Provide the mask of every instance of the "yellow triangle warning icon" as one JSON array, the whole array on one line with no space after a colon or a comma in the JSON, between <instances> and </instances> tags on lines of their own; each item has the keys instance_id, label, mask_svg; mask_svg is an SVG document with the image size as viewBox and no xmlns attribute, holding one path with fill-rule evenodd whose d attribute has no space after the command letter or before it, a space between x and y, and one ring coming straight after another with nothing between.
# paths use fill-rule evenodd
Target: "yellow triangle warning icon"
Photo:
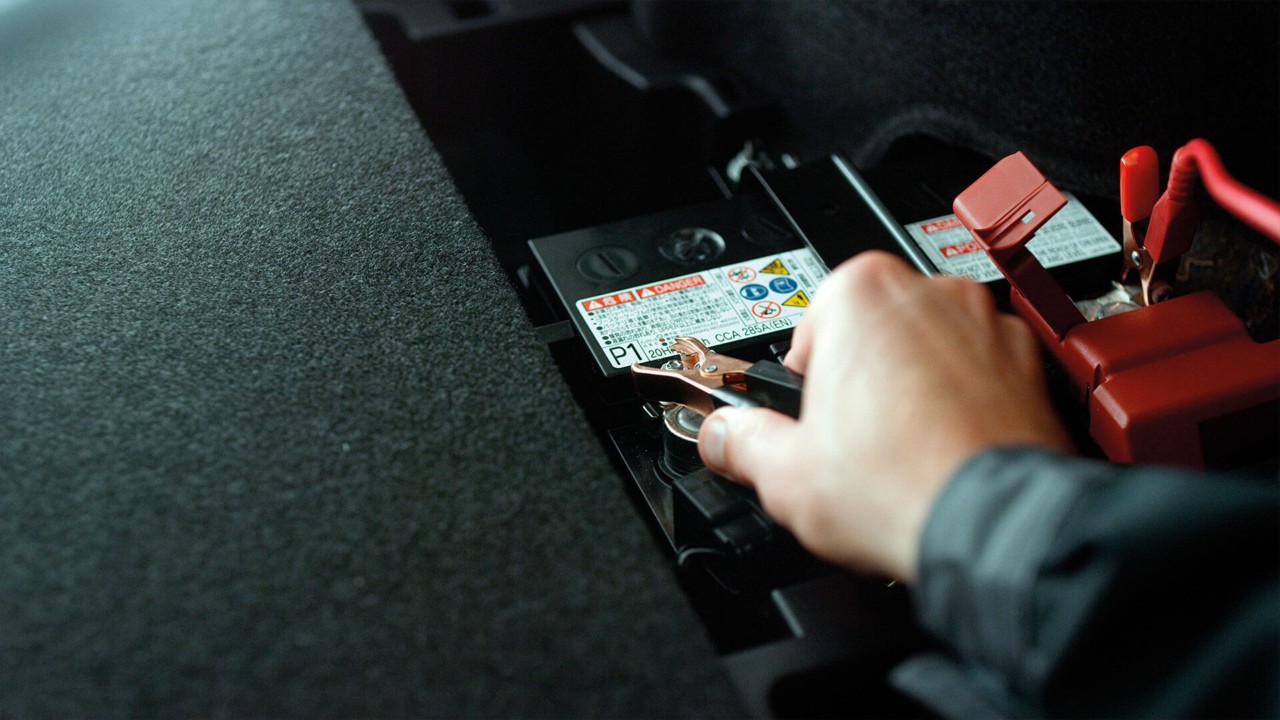
<instances>
[{"instance_id":1,"label":"yellow triangle warning icon","mask_svg":"<svg viewBox=\"0 0 1280 720\"><path fill-rule=\"evenodd\" d=\"M759 271L763 273L782 275L788 275L790 274L788 270L782 263L780 259L775 259Z\"/></svg>"},{"instance_id":2,"label":"yellow triangle warning icon","mask_svg":"<svg viewBox=\"0 0 1280 720\"><path fill-rule=\"evenodd\" d=\"M786 306L799 307L807 307L810 305L810 301L806 293L801 289L781 304Z\"/></svg>"}]
</instances>

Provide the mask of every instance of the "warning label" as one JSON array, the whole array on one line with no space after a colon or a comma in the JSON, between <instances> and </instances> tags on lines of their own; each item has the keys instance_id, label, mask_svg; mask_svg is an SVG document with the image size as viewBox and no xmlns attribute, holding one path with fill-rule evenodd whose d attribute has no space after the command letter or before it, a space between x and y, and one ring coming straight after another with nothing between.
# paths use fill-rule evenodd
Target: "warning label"
<instances>
[{"instance_id":1,"label":"warning label","mask_svg":"<svg viewBox=\"0 0 1280 720\"><path fill-rule=\"evenodd\" d=\"M705 280L700 276L692 276L661 284L638 288L634 291L622 292L607 296L591 299L583 302L583 308L588 311L600 310L606 307L615 306L638 299L648 298L703 284Z\"/></svg>"},{"instance_id":2,"label":"warning label","mask_svg":"<svg viewBox=\"0 0 1280 720\"><path fill-rule=\"evenodd\" d=\"M626 368L634 362L644 362L675 356L668 347L677 335L695 336L710 347L792 328L808 306L819 282L827 270L809 249L800 249L609 294L577 300L574 305L593 338L613 368Z\"/></svg>"},{"instance_id":3,"label":"warning label","mask_svg":"<svg viewBox=\"0 0 1280 720\"><path fill-rule=\"evenodd\" d=\"M1120 252L1120 245L1073 194L1063 192L1069 202L1042 227L1026 246L1043 266L1050 268ZM905 225L907 232L937 267L944 273L969 277L980 282L988 282L1000 278L1001 274L956 216L950 215Z\"/></svg>"}]
</instances>

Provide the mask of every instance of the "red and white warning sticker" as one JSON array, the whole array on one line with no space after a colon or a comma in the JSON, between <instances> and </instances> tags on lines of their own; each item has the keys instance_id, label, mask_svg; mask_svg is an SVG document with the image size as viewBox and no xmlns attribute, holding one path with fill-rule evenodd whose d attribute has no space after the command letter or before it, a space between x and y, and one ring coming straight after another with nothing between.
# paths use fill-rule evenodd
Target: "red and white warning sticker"
<instances>
[{"instance_id":1,"label":"red and white warning sticker","mask_svg":"<svg viewBox=\"0 0 1280 720\"><path fill-rule=\"evenodd\" d=\"M826 273L826 267L806 248L622 290L611 294L577 300L573 305L613 368L626 368L634 362L644 362L675 356L668 347L677 335L695 336L710 347L792 328L811 303L818 283Z\"/></svg>"},{"instance_id":2,"label":"red and white warning sticker","mask_svg":"<svg viewBox=\"0 0 1280 720\"><path fill-rule=\"evenodd\" d=\"M1069 193L1063 193L1069 202L1041 228L1026 246L1044 267L1055 267L1120 252L1120 245L1079 200ZM948 215L905 225L905 229L940 271L947 274L967 276L980 282L987 282L1001 278L1001 274L981 247L955 215Z\"/></svg>"}]
</instances>

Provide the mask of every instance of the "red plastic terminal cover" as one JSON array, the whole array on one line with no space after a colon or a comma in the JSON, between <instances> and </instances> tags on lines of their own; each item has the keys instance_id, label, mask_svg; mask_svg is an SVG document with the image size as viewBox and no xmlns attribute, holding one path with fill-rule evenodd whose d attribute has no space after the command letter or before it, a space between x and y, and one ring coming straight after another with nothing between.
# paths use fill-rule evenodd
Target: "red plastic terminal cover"
<instances>
[{"instance_id":1,"label":"red plastic terminal cover","mask_svg":"<svg viewBox=\"0 0 1280 720\"><path fill-rule=\"evenodd\" d=\"M1018 152L1003 159L957 196L953 204L954 212L1009 281L1012 288L1011 302L1048 345L1055 345L1073 327L1084 322L1083 316L1048 272L1025 246L1038 229L1066 204L1066 199L1039 171L1023 153Z\"/></svg>"},{"instance_id":2,"label":"red plastic terminal cover","mask_svg":"<svg viewBox=\"0 0 1280 720\"><path fill-rule=\"evenodd\" d=\"M1066 199L1038 170L1021 151L1001 160L968 189L956 197L952 209L972 234L988 251L1005 252L1011 251L1026 243L1039 227L1066 204Z\"/></svg>"}]
</instances>

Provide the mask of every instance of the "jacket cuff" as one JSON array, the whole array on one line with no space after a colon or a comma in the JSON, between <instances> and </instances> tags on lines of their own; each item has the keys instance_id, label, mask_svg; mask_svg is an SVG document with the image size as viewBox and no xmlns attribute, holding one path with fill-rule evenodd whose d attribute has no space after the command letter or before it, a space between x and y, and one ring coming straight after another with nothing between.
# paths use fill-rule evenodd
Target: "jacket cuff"
<instances>
[{"instance_id":1,"label":"jacket cuff","mask_svg":"<svg viewBox=\"0 0 1280 720\"><path fill-rule=\"evenodd\" d=\"M966 461L940 493L928 515L921 543L918 578L912 593L922 625L971 661L1011 678L1025 678L1024 673L1038 675L1032 648L1032 593L1047 552L1066 515L1090 478L1107 466L1098 462L1066 457L1040 447L1008 447L984 451Z\"/></svg>"}]
</instances>

